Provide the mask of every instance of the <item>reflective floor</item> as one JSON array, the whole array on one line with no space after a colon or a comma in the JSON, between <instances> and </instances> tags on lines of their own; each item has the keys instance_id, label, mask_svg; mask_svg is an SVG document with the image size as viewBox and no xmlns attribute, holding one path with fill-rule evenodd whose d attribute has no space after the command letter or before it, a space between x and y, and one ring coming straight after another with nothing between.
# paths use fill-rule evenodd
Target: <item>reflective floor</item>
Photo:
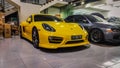
<instances>
[{"instance_id":1,"label":"reflective floor","mask_svg":"<svg viewBox=\"0 0 120 68\"><path fill-rule=\"evenodd\" d=\"M37 49L35 49L30 42L27 41L23 39L21 39L17 36L13 38L4 39L0 39L0 68L120 68L120 44L103 43L101 44L90 44L91 46L92 47L88 48L84 46L80 47L68 48L64 48L55 50L41 49L43 48Z\"/></svg>"}]
</instances>

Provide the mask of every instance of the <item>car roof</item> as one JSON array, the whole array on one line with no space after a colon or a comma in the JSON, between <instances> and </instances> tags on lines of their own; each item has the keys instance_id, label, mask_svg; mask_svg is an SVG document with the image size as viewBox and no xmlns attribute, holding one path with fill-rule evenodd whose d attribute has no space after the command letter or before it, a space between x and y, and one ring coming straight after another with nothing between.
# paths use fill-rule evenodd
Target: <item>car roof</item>
<instances>
[{"instance_id":1,"label":"car roof","mask_svg":"<svg viewBox=\"0 0 120 68\"><path fill-rule=\"evenodd\" d=\"M41 15L48 16L52 16L54 15L46 14L31 14L34 15Z\"/></svg>"},{"instance_id":2,"label":"car roof","mask_svg":"<svg viewBox=\"0 0 120 68\"><path fill-rule=\"evenodd\" d=\"M91 16L93 15L84 14L81 14L77 15L69 15L72 16Z\"/></svg>"}]
</instances>

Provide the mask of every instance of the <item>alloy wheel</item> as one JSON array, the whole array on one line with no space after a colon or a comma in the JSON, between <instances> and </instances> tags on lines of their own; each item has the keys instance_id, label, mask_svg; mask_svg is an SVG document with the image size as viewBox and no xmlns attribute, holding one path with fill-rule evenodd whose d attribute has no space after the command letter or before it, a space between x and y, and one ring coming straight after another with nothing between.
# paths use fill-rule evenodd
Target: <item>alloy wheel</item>
<instances>
[{"instance_id":1,"label":"alloy wheel","mask_svg":"<svg viewBox=\"0 0 120 68\"><path fill-rule=\"evenodd\" d=\"M90 34L90 38L92 42L97 42L95 43L100 42L103 40L103 34L100 30L96 29L92 30L92 32Z\"/></svg>"},{"instance_id":2,"label":"alloy wheel","mask_svg":"<svg viewBox=\"0 0 120 68\"><path fill-rule=\"evenodd\" d=\"M33 45L35 48L39 48L39 40L38 33L36 29L33 29L32 36L32 41Z\"/></svg>"}]
</instances>

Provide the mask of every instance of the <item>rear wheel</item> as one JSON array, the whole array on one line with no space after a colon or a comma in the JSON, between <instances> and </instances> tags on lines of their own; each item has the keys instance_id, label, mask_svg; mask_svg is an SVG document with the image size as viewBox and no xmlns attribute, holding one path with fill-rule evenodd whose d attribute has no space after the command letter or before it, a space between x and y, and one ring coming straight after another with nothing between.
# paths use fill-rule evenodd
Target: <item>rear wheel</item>
<instances>
[{"instance_id":1,"label":"rear wheel","mask_svg":"<svg viewBox=\"0 0 120 68\"><path fill-rule=\"evenodd\" d=\"M20 25L20 38L23 39L22 32L22 27Z\"/></svg>"},{"instance_id":2,"label":"rear wheel","mask_svg":"<svg viewBox=\"0 0 120 68\"><path fill-rule=\"evenodd\" d=\"M90 39L91 41L96 43L101 42L104 40L104 36L101 30L97 29L95 29L91 31L90 35Z\"/></svg>"},{"instance_id":3,"label":"rear wheel","mask_svg":"<svg viewBox=\"0 0 120 68\"><path fill-rule=\"evenodd\" d=\"M39 47L39 37L38 32L36 28L33 28L32 33L32 42L34 47L38 49Z\"/></svg>"}]
</instances>

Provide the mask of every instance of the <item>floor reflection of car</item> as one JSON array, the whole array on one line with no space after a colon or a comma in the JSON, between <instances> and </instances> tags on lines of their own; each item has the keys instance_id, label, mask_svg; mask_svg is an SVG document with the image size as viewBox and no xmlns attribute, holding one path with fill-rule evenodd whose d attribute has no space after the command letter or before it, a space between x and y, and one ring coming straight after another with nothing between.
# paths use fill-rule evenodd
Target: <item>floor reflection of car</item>
<instances>
[{"instance_id":1,"label":"floor reflection of car","mask_svg":"<svg viewBox=\"0 0 120 68\"><path fill-rule=\"evenodd\" d=\"M109 23L105 20L97 16L93 15L71 15L73 16L68 16L65 20L65 21L70 22L75 22L79 24L84 26L84 28L88 31L89 35L89 39L93 42L100 42L104 41L113 42L117 43L120 42L120 24L110 23Z\"/></svg>"},{"instance_id":2,"label":"floor reflection of car","mask_svg":"<svg viewBox=\"0 0 120 68\"><path fill-rule=\"evenodd\" d=\"M41 47L46 48L53 49L67 47L83 46L87 46L85 45L89 46L86 44L89 44L88 38L88 34L87 31L80 27L78 24L72 23L71 24L67 23L64 21L54 16L48 15L33 14L33 16L32 14L29 18L28 16L28 19L20 24L20 35L22 39L23 37L31 41L32 42L34 47L37 48Z\"/></svg>"}]
</instances>

